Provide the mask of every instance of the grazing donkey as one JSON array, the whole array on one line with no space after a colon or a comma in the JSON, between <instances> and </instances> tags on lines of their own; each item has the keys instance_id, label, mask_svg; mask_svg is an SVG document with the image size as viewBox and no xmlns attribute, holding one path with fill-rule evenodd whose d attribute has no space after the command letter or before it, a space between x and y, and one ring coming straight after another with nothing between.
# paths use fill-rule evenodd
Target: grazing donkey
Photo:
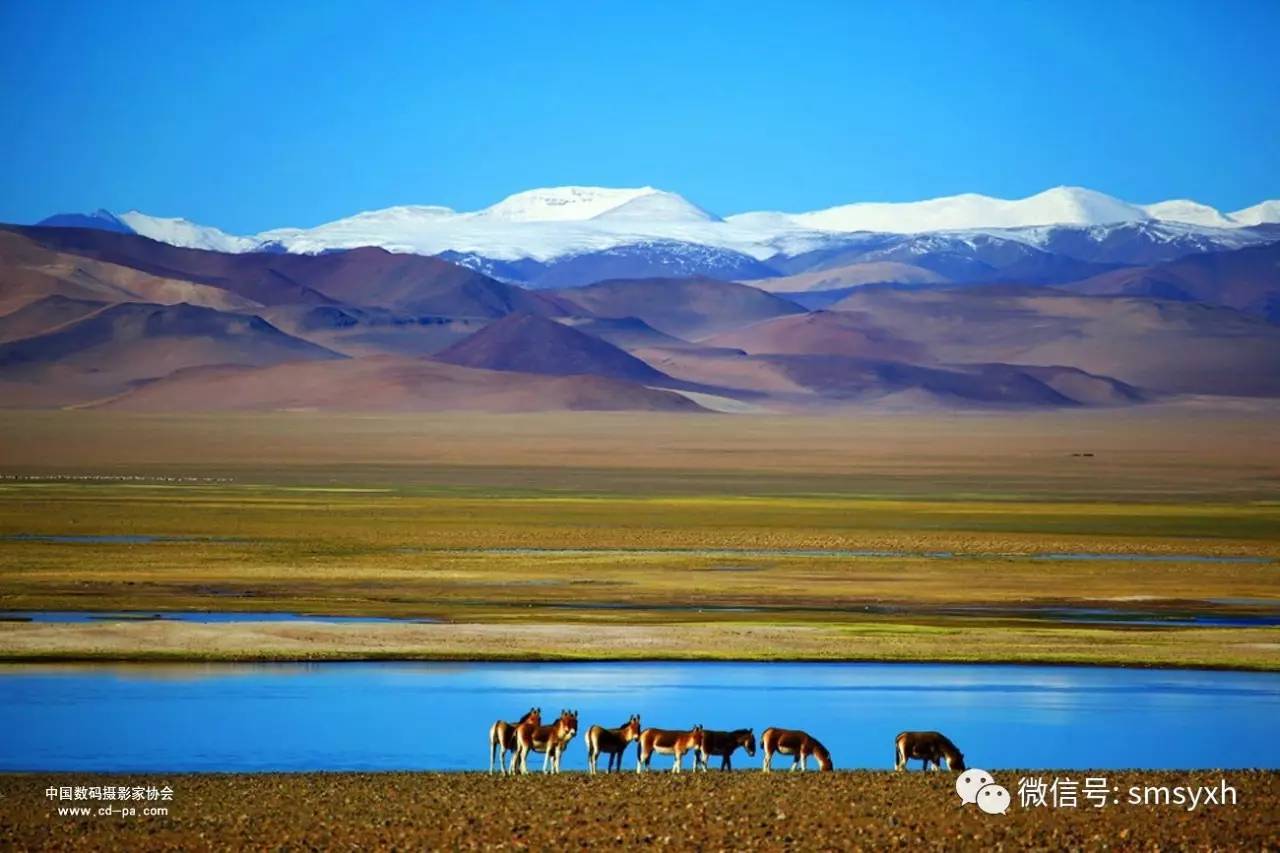
<instances>
[{"instance_id":1,"label":"grazing donkey","mask_svg":"<svg viewBox=\"0 0 1280 853\"><path fill-rule=\"evenodd\" d=\"M966 769L963 755L950 739L936 731L904 731L895 737L895 770L906 770L909 759L919 759L923 761L925 771L932 765L935 770L941 770L941 761L945 759L949 770L958 772Z\"/></svg>"},{"instance_id":2,"label":"grazing donkey","mask_svg":"<svg viewBox=\"0 0 1280 853\"><path fill-rule=\"evenodd\" d=\"M817 740L803 731L782 729L770 727L762 733L761 742L764 753L763 772L771 772L772 757L775 753L795 756L790 769L805 771L808 756L814 757L820 771L832 771L833 765L829 751Z\"/></svg>"},{"instance_id":3,"label":"grazing donkey","mask_svg":"<svg viewBox=\"0 0 1280 853\"><path fill-rule=\"evenodd\" d=\"M607 772L613 772L616 763L617 770L621 771L623 758L628 745L639 738L641 732L640 715L631 715L625 724L617 728L609 729L594 724L586 733L586 741L589 773L593 774L597 772L598 757L602 753L607 754Z\"/></svg>"},{"instance_id":4,"label":"grazing donkey","mask_svg":"<svg viewBox=\"0 0 1280 853\"><path fill-rule=\"evenodd\" d=\"M493 774L495 770L495 757L497 757L497 771L506 774L508 755L512 754L517 750L516 729L520 726L531 721L535 725L541 725L540 708L532 708L515 723L509 723L500 719L491 726L489 733L490 754L489 759L489 773ZM502 755L498 757L499 747Z\"/></svg>"}]
</instances>

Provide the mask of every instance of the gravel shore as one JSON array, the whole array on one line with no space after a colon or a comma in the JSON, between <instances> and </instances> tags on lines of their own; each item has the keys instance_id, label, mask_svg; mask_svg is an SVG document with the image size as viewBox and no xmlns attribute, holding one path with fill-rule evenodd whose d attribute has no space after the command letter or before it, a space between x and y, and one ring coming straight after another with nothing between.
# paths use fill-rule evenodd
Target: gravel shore
<instances>
[{"instance_id":1,"label":"gravel shore","mask_svg":"<svg viewBox=\"0 0 1280 853\"><path fill-rule=\"evenodd\" d=\"M154 775L12 774L0 776L0 850L398 849L636 847L723 849L961 849L1280 850L1280 773L1252 771L1172 771L1166 772L996 771L996 780L1011 791L1014 802L1006 815L989 815L959 803L952 774L850 772L765 775L758 772L584 776L503 778L471 773L359 773ZM1082 781L1087 776L1105 777L1116 801L1096 809L1081 793L1077 806L1024 808L1019 802L1018 783L1023 777ZM1131 786L1204 786L1220 789L1223 780L1236 791L1236 804L1136 805L1127 802ZM173 791L171 801L59 801L48 797L49 786L167 786ZM107 805L137 808L136 817L58 815L58 808L87 806L94 812ZM144 807L167 807L168 816L143 815Z\"/></svg>"}]
</instances>

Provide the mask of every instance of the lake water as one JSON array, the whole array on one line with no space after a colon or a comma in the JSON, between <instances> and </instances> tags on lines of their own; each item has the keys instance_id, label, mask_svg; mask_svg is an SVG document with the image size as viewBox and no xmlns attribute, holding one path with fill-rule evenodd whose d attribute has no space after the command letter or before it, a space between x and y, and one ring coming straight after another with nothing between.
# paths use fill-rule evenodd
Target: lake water
<instances>
[{"instance_id":1,"label":"lake water","mask_svg":"<svg viewBox=\"0 0 1280 853\"><path fill-rule=\"evenodd\" d=\"M974 767L999 768L1279 768L1280 674L992 665L758 663L511 663L437 664L388 662L297 665L17 665L0 667L0 770L215 771L406 769L485 770L487 728L497 718L514 719L535 704L550 716L566 706L579 709L581 732L566 752L565 770L586 767L582 735L592 722L615 726L639 712L645 725L681 729L699 723L715 728L784 726L809 730L830 748L838 768L892 768L893 738L902 729L939 729L957 741ZM738 767L758 767L758 760L739 755ZM670 759L655 758L654 767L669 768ZM634 769L634 748L625 766Z\"/></svg>"}]
</instances>

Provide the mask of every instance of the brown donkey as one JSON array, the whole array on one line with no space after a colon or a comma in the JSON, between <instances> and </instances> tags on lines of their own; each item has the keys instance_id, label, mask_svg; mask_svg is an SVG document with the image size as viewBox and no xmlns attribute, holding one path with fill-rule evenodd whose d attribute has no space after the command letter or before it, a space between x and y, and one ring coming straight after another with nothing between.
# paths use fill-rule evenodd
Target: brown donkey
<instances>
[{"instance_id":1,"label":"brown donkey","mask_svg":"<svg viewBox=\"0 0 1280 853\"><path fill-rule=\"evenodd\" d=\"M680 773L683 755L688 752L694 752L696 769L698 747L703 727L699 725L688 731L668 730L650 728L641 732L639 740L637 769L638 773L648 770L653 753L674 755L673 773Z\"/></svg>"},{"instance_id":2,"label":"brown donkey","mask_svg":"<svg viewBox=\"0 0 1280 853\"><path fill-rule=\"evenodd\" d=\"M763 772L771 772L772 756L776 753L795 756L790 770L807 770L806 762L809 756L815 757L820 771L832 771L833 767L829 751L818 741L803 731L782 729L770 727L762 733L761 742L764 753Z\"/></svg>"},{"instance_id":3,"label":"brown donkey","mask_svg":"<svg viewBox=\"0 0 1280 853\"><path fill-rule=\"evenodd\" d=\"M530 751L544 753L543 772L560 773L560 763L563 752L572 738L576 735L578 727L577 711L563 710L554 724L547 726L525 722L516 728L517 751L511 762L511 768L513 772L518 764L522 773L528 773L527 758Z\"/></svg>"},{"instance_id":4,"label":"brown donkey","mask_svg":"<svg viewBox=\"0 0 1280 853\"><path fill-rule=\"evenodd\" d=\"M703 730L694 767L700 764L702 769L707 770L708 756L721 756L721 770L731 770L731 755L740 747L744 748L748 756L754 757L756 753L756 739L752 729L740 729L732 731Z\"/></svg>"},{"instance_id":5,"label":"brown donkey","mask_svg":"<svg viewBox=\"0 0 1280 853\"><path fill-rule=\"evenodd\" d=\"M506 773L508 756L516 751L517 747L516 736L516 729L521 725L530 722L534 725L541 725L540 708L532 708L515 723L509 723L500 719L491 726L489 733L490 754L489 759L489 774L495 773L495 758L501 747L501 755L497 760L497 768L499 772Z\"/></svg>"},{"instance_id":6,"label":"brown donkey","mask_svg":"<svg viewBox=\"0 0 1280 853\"><path fill-rule=\"evenodd\" d=\"M607 753L607 772L613 772L616 761L617 770L621 770L624 755L629 743L639 738L641 732L640 715L631 715L626 724L614 729L608 729L595 724L586 733L586 741L589 773L593 774L597 772L598 757L602 753Z\"/></svg>"},{"instance_id":7,"label":"brown donkey","mask_svg":"<svg viewBox=\"0 0 1280 853\"><path fill-rule=\"evenodd\" d=\"M935 770L941 770L941 761L945 760L950 771L964 771L966 767L963 755L950 739L936 731L905 731L897 735L895 742L895 770L906 770L909 759L919 759L923 761L925 771L932 764Z\"/></svg>"}]
</instances>

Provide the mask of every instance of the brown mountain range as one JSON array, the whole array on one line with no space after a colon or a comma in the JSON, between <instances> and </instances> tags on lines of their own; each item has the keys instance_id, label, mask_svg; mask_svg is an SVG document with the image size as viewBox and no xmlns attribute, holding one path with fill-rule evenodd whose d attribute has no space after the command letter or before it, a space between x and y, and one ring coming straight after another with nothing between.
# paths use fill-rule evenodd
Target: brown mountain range
<instances>
[{"instance_id":1,"label":"brown mountain range","mask_svg":"<svg viewBox=\"0 0 1280 853\"><path fill-rule=\"evenodd\" d=\"M454 410L500 412L561 410L701 412L699 405L676 393L597 376L552 376L484 370L419 359L373 357L351 360L284 364L265 368L205 367L180 371L97 405L134 411L255 411L302 409L367 412L422 412Z\"/></svg>"},{"instance_id":2,"label":"brown mountain range","mask_svg":"<svg viewBox=\"0 0 1280 853\"><path fill-rule=\"evenodd\" d=\"M556 296L588 315L610 318L636 317L663 333L689 341L777 316L803 313L804 309L784 299L750 286L711 279L692 278L688 279L634 279L605 281L583 287L551 291Z\"/></svg>"},{"instance_id":3,"label":"brown mountain range","mask_svg":"<svg viewBox=\"0 0 1280 853\"><path fill-rule=\"evenodd\" d=\"M605 341L549 319L529 314L512 314L487 326L468 337L435 354L437 360L471 367L552 375L592 375L650 383L665 380L666 376L646 363Z\"/></svg>"}]
</instances>

